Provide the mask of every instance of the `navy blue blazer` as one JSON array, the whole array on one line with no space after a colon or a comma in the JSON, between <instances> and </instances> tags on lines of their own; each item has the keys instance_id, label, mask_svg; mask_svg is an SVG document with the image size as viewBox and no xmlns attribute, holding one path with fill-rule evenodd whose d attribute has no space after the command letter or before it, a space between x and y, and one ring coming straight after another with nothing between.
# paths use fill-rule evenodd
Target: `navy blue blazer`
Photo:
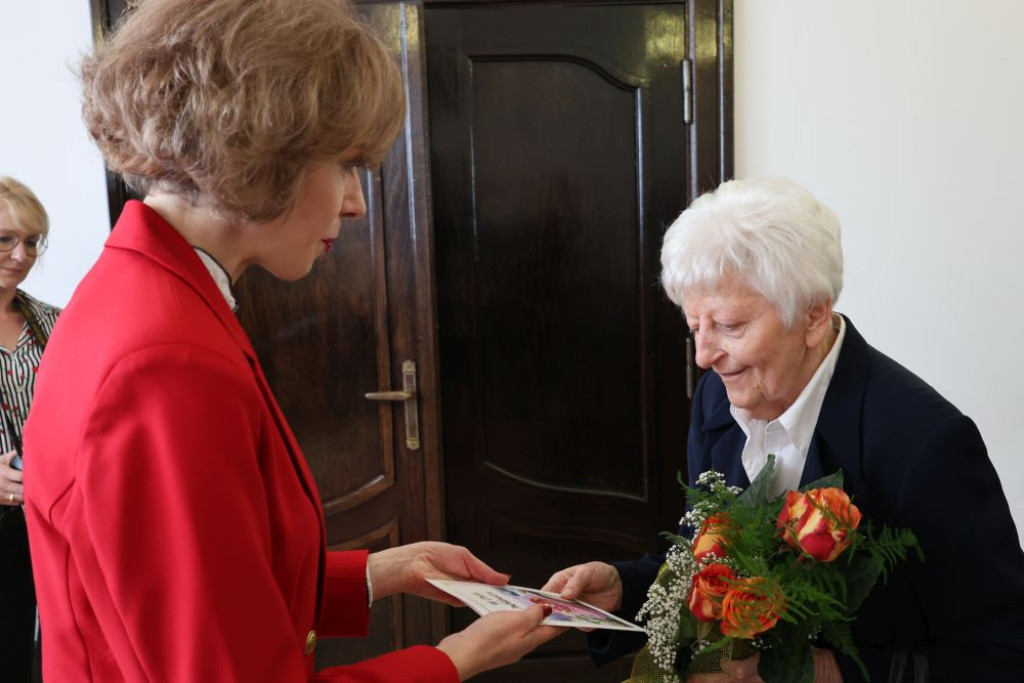
<instances>
[{"instance_id":1,"label":"navy blue blazer","mask_svg":"<svg viewBox=\"0 0 1024 683\"><path fill-rule=\"evenodd\" d=\"M845 488L868 521L912 529L922 546L926 560L911 559L897 567L886 584L879 583L859 610L853 636L873 682L897 680L1024 682L1024 556L1004 492L976 425L917 376L868 345L847 318L845 339L818 419L801 484L842 469ZM746 487L749 483L740 459L746 436L731 415L725 388L718 375L710 371L701 378L693 399L687 458L689 484L709 467L723 472L730 484ZM654 556L617 564L624 585L622 616L632 618L642 604L663 558ZM598 664L609 661L642 644L642 640L606 631L590 635L590 654ZM852 662L838 658L845 682L864 679Z\"/></svg>"}]
</instances>

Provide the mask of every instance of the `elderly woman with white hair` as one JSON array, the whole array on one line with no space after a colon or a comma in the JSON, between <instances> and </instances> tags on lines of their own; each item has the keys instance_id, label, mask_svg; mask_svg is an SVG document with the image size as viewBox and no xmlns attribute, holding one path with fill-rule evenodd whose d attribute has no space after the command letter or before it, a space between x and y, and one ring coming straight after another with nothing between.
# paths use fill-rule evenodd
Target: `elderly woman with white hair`
<instances>
[{"instance_id":1,"label":"elderly woman with white hair","mask_svg":"<svg viewBox=\"0 0 1024 683\"><path fill-rule=\"evenodd\" d=\"M666 232L662 253L662 282L670 298L682 308L695 341L697 364L705 369L693 399L687 458L689 484L708 468L723 472L729 484L745 488L765 465L768 453L778 456L771 491L779 494L841 469L845 487L868 520L914 531L926 558L903 563L867 597L853 626L854 639L873 681L1024 681L1024 556L1003 490L976 425L921 379L867 344L848 318L833 312L844 282L838 218L804 188L781 178L730 181L695 201ZM623 562L592 562L556 572L545 587L569 598L581 598L631 619L637 613L662 561L659 557ZM813 650L817 681L860 681L863 673L825 641ZM591 634L590 654L599 665L643 644L628 634ZM723 664L724 673L694 675L691 681L758 680L756 656Z\"/></svg>"}]
</instances>

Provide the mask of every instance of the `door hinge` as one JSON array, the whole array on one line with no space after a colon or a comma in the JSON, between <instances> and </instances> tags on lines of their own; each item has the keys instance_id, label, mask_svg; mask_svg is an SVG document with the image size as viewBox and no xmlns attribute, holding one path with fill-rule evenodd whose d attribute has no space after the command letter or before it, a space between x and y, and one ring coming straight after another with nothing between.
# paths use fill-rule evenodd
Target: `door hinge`
<instances>
[{"instance_id":1,"label":"door hinge","mask_svg":"<svg viewBox=\"0 0 1024 683\"><path fill-rule=\"evenodd\" d=\"M683 125L689 125L693 123L693 83L692 60L688 59L684 59L680 61L682 92L683 116Z\"/></svg>"}]
</instances>

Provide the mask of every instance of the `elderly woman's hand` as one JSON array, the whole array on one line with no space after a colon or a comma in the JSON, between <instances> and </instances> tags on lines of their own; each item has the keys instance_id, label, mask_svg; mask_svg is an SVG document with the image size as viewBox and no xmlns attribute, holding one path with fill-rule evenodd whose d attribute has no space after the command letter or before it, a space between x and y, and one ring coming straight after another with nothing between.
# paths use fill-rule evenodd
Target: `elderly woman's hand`
<instances>
[{"instance_id":1,"label":"elderly woman's hand","mask_svg":"<svg viewBox=\"0 0 1024 683\"><path fill-rule=\"evenodd\" d=\"M605 610L615 612L622 604L622 584L618 570L611 565L601 562L591 562L573 566L555 573L549 579L542 590L558 594L564 599L578 599Z\"/></svg>"},{"instance_id":2,"label":"elderly woman's hand","mask_svg":"<svg viewBox=\"0 0 1024 683\"><path fill-rule=\"evenodd\" d=\"M748 658L737 660L726 660L722 665L723 673L696 674L688 678L686 683L764 683L758 673L759 656L755 655ZM833 653L829 650L818 648L812 648L812 652L815 683L844 683Z\"/></svg>"},{"instance_id":3,"label":"elderly woman's hand","mask_svg":"<svg viewBox=\"0 0 1024 683\"><path fill-rule=\"evenodd\" d=\"M22 480L23 482L23 472L10 466L11 460L18 454L13 450L0 456L0 504L7 506L18 506L24 503Z\"/></svg>"},{"instance_id":4,"label":"elderly woman's hand","mask_svg":"<svg viewBox=\"0 0 1024 683\"><path fill-rule=\"evenodd\" d=\"M763 683L763 679L758 674L759 655L755 655L744 659L722 661L722 667L723 671L719 673L703 673L693 675L686 679L688 683Z\"/></svg>"}]
</instances>

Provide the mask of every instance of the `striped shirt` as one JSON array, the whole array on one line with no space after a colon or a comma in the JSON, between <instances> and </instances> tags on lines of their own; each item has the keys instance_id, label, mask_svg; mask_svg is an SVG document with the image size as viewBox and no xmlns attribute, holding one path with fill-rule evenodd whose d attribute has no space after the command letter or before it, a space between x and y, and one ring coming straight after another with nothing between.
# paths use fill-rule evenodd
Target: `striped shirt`
<instances>
[{"instance_id":1,"label":"striped shirt","mask_svg":"<svg viewBox=\"0 0 1024 683\"><path fill-rule=\"evenodd\" d=\"M0 406L11 419L19 439L32 402L35 379L43 353L43 347L27 322L23 325L16 347L12 351L0 344ZM48 337L61 310L37 300L19 289L15 295L34 315ZM0 453L6 453L15 449L14 442L8 432L7 420L0 420Z\"/></svg>"}]
</instances>

